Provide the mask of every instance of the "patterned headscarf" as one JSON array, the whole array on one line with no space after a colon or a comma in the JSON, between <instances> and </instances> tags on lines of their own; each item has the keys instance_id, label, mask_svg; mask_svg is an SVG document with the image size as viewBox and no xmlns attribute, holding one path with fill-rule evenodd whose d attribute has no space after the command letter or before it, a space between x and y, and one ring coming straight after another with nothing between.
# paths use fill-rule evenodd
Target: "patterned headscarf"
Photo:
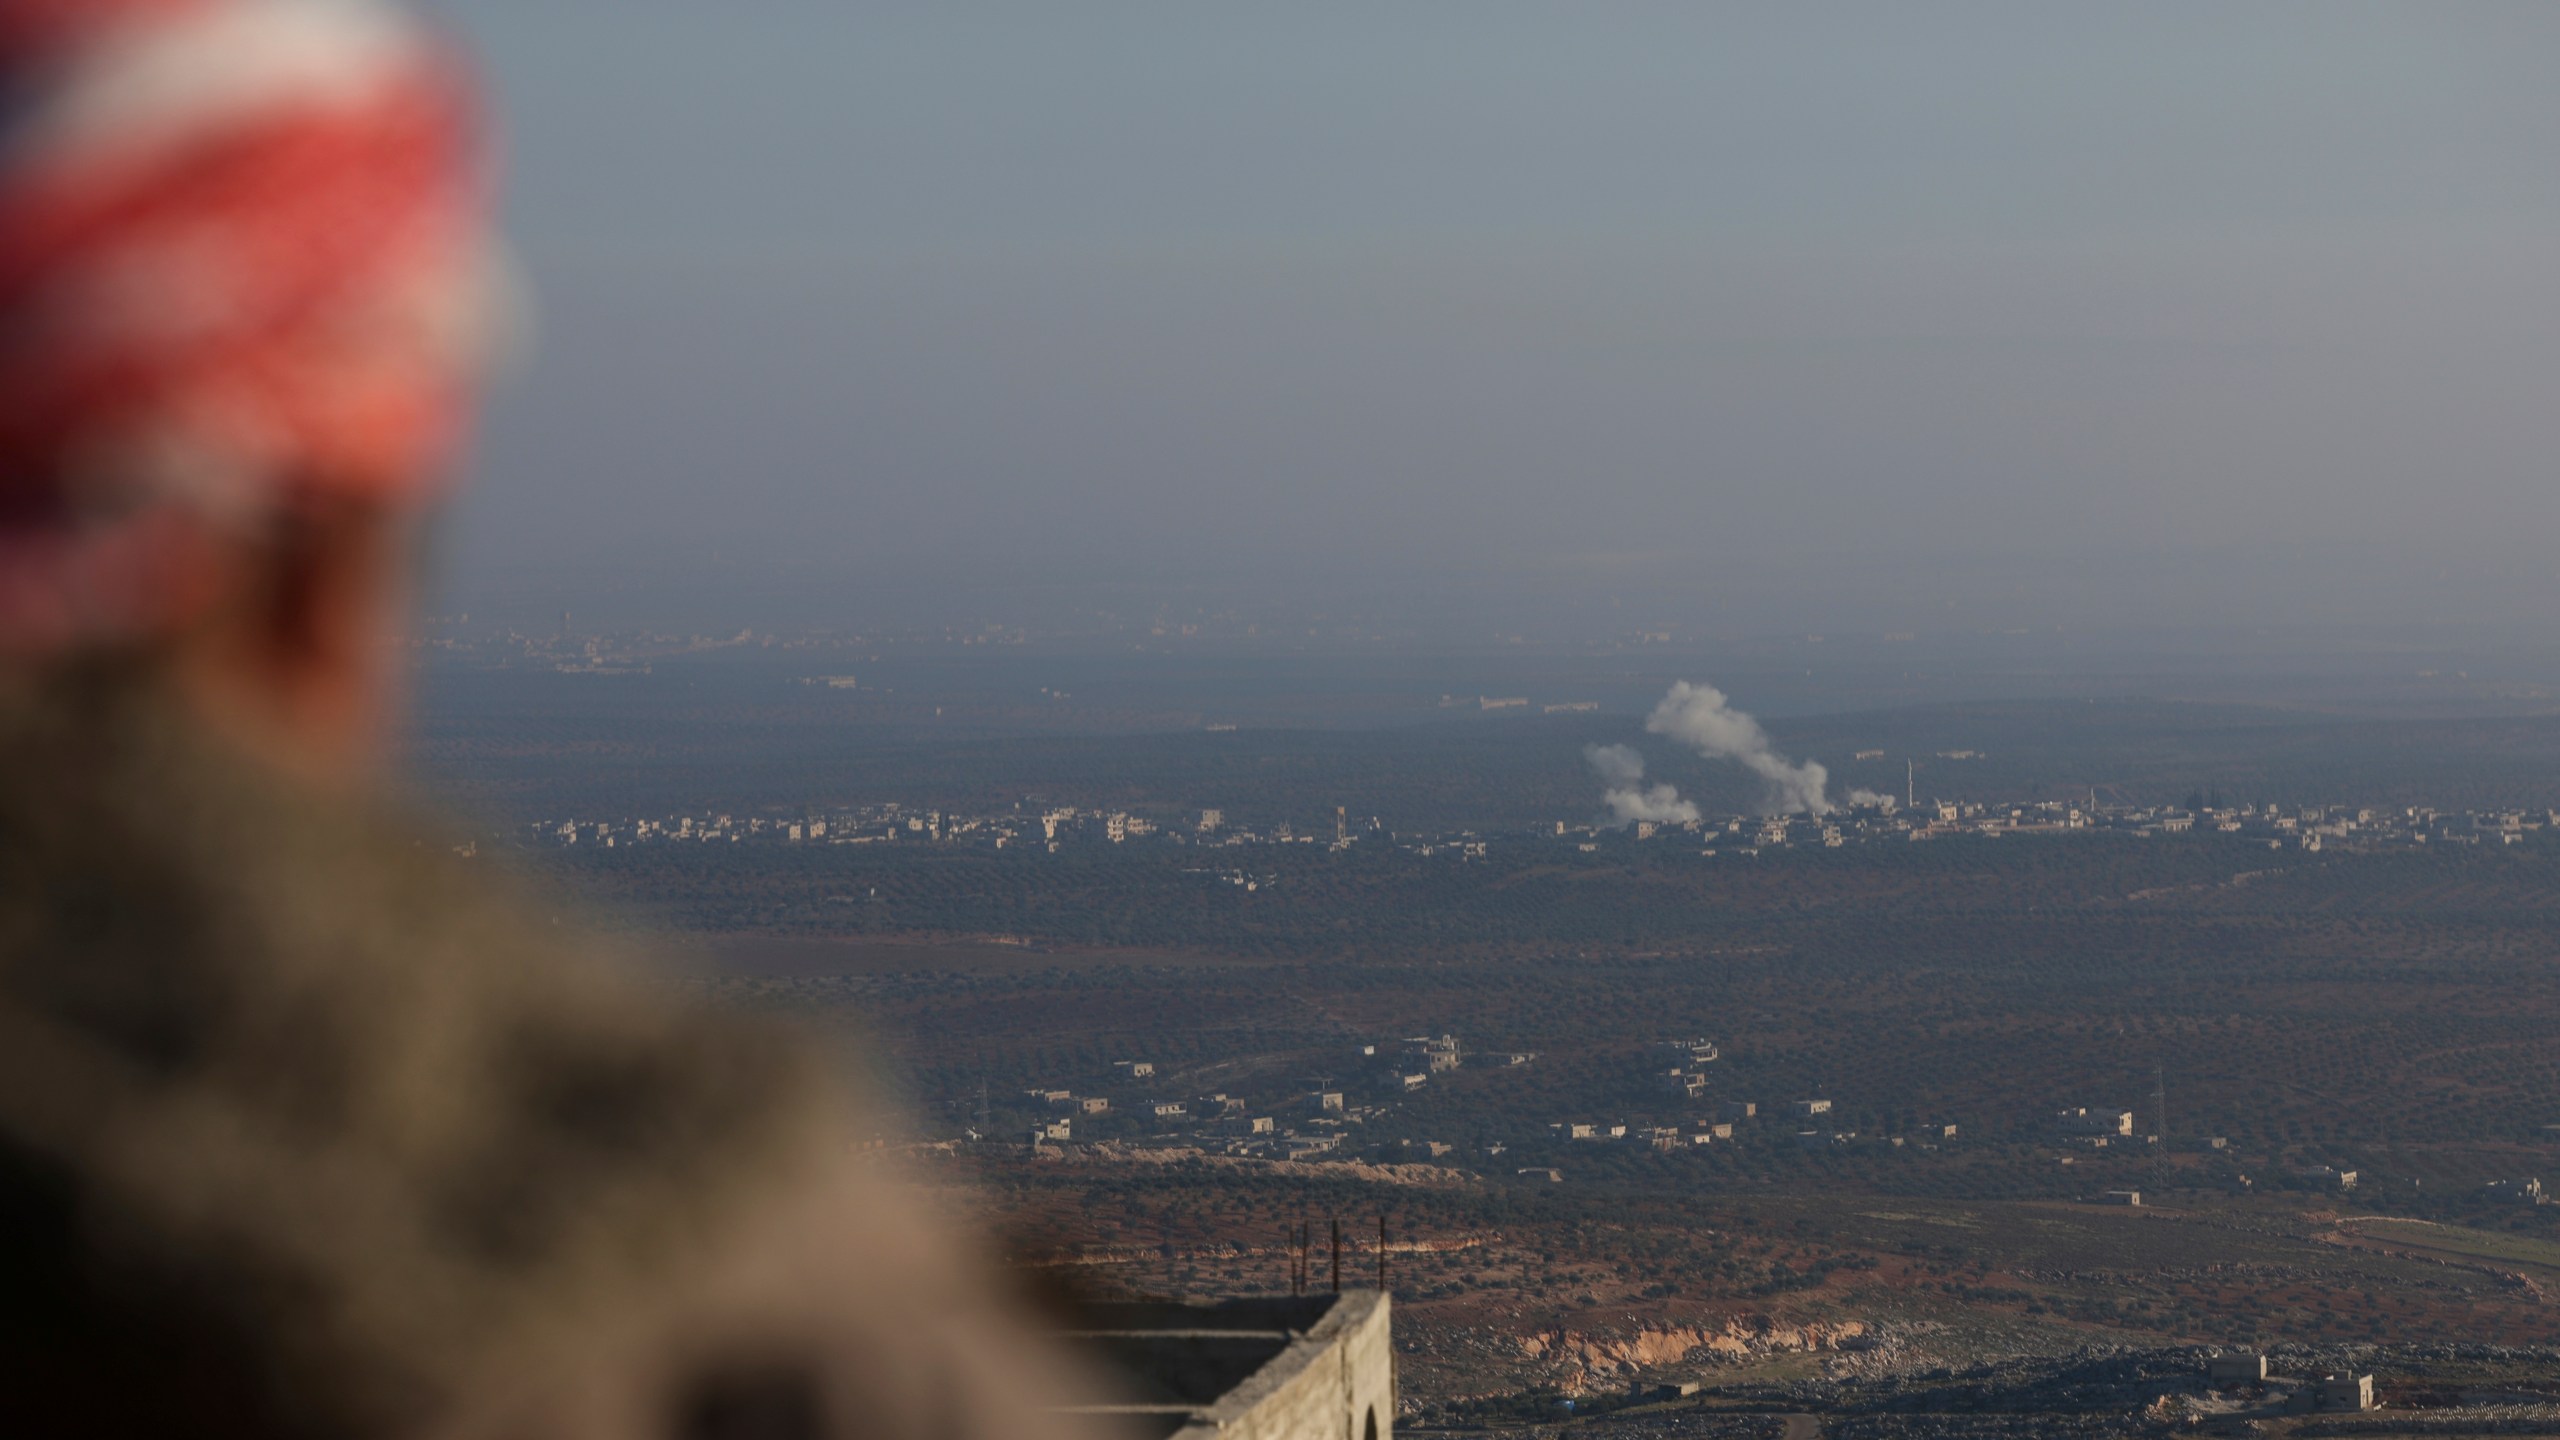
<instances>
[{"instance_id":1,"label":"patterned headscarf","mask_svg":"<svg viewBox=\"0 0 2560 1440\"><path fill-rule=\"evenodd\" d=\"M342 495L395 505L424 499L462 434L471 386L497 319L473 92L456 57L399 14L365 0L0 0L0 652L41 652L140 635L184 617L204 597L206 558L222 542L315 497Z\"/></svg>"}]
</instances>

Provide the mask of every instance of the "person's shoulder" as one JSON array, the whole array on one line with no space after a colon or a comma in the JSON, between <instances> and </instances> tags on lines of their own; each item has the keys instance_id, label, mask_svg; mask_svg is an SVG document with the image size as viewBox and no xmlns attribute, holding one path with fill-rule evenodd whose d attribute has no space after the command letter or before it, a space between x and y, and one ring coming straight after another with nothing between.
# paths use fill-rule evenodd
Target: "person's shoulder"
<instances>
[{"instance_id":1,"label":"person's shoulder","mask_svg":"<svg viewBox=\"0 0 2560 1440\"><path fill-rule=\"evenodd\" d=\"M324 791L227 752L153 706L131 700L85 707L0 705L0 735L23 743L0 754L0 836L26 859L0 878L0 924L17 940L0 960L0 1003L133 1077L137 1095L183 1086L192 1103L298 1111L298 1134L361 1152L455 1147L452 1164L510 1163L537 1198L563 1179L546 1168L574 1153L588 1183L702 1169L693 1152L718 1151L726 1170L752 1170L755 1154L803 1144L829 1102L806 1050L757 1020L682 1001L664 981L488 854L468 855L452 825L390 795Z\"/></svg>"}]
</instances>

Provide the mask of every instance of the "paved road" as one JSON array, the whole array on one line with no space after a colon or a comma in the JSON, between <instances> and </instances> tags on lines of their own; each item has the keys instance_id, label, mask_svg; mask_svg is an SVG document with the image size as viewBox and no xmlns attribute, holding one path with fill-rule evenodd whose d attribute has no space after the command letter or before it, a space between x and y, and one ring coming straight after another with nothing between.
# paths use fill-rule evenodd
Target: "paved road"
<instances>
[{"instance_id":1,"label":"paved road","mask_svg":"<svg viewBox=\"0 0 2560 1440\"><path fill-rule=\"evenodd\" d=\"M1805 1414L1795 1414L1784 1417L1781 1440L1820 1440L1824 1430L1816 1417Z\"/></svg>"}]
</instances>

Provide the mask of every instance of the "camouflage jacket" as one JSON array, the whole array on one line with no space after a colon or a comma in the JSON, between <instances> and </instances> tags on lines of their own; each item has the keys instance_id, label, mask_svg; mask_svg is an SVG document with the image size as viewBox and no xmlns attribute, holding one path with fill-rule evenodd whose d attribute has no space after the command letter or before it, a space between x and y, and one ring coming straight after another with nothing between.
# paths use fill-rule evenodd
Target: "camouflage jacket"
<instances>
[{"instance_id":1,"label":"camouflage jacket","mask_svg":"<svg viewBox=\"0 0 2560 1440\"><path fill-rule=\"evenodd\" d=\"M901 1192L850 1167L848 1113L797 1043L748 1021L682 1007L569 940L413 821L309 791L210 746L140 682L112 681L0 696L0 1435L809 1437L1058 1433L1033 1402L1066 1384L957 1241Z\"/></svg>"}]
</instances>

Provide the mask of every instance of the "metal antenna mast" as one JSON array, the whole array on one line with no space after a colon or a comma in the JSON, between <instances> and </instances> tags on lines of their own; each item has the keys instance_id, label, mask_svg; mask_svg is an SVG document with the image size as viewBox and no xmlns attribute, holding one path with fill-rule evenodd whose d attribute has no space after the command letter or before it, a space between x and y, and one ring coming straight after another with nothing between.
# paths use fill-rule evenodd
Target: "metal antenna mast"
<instances>
[{"instance_id":1,"label":"metal antenna mast","mask_svg":"<svg viewBox=\"0 0 2560 1440\"><path fill-rule=\"evenodd\" d=\"M2156 1158L2155 1182L2164 1190L2168 1181L2170 1164L2169 1137L2165 1111L2165 1065L2155 1062L2155 1123L2157 1132L2159 1152Z\"/></svg>"}]
</instances>

